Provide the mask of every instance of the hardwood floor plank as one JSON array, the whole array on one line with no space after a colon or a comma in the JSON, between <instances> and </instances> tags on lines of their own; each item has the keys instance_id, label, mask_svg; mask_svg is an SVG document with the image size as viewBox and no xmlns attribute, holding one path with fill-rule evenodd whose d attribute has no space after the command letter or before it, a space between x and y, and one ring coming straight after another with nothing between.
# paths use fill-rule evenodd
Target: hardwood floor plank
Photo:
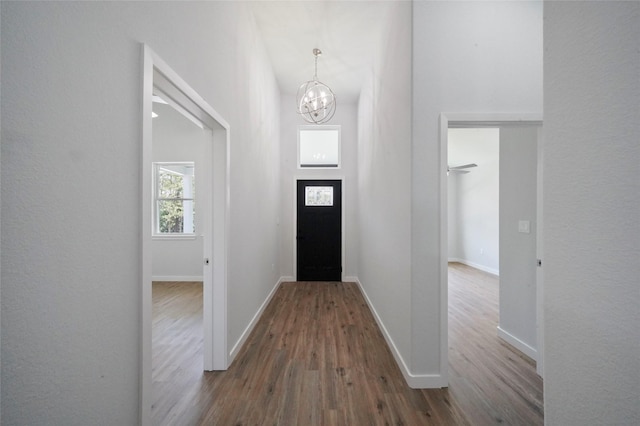
<instances>
[{"instance_id":1,"label":"hardwood floor plank","mask_svg":"<svg viewBox=\"0 0 640 426\"><path fill-rule=\"evenodd\" d=\"M449 334L450 390L464 413L475 413L474 424L488 425L501 423L508 424L536 425L543 424L543 412L542 379L535 373L535 362L497 337L499 284L498 278L492 275L458 263L452 263L449 267Z\"/></svg>"},{"instance_id":2,"label":"hardwood floor plank","mask_svg":"<svg viewBox=\"0 0 640 426\"><path fill-rule=\"evenodd\" d=\"M356 283L282 283L230 368L223 372L202 372L202 316L201 285L199 295L189 283L153 284L154 318L153 323L154 355L153 376L154 390L153 423L159 425L488 425L494 424L534 425L543 423L542 402L542 381L535 373L535 363L497 337L497 281L494 277L454 263L450 268L450 387L446 389L415 390L408 387Z\"/></svg>"}]
</instances>

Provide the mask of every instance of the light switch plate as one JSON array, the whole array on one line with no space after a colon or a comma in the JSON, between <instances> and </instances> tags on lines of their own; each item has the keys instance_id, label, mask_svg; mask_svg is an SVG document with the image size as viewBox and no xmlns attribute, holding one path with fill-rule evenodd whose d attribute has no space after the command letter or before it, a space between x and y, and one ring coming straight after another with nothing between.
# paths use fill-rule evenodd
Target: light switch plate
<instances>
[{"instance_id":1,"label":"light switch plate","mask_svg":"<svg viewBox=\"0 0 640 426\"><path fill-rule=\"evenodd\" d=\"M518 224L518 232L523 233L529 234L530 232L530 221L526 220L520 220Z\"/></svg>"}]
</instances>

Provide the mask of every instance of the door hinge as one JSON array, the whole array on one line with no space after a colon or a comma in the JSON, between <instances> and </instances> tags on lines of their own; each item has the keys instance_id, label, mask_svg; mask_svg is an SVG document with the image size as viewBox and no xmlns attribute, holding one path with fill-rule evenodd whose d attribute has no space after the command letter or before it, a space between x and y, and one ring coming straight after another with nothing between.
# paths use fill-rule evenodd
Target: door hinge
<instances>
[{"instance_id":1,"label":"door hinge","mask_svg":"<svg viewBox=\"0 0 640 426\"><path fill-rule=\"evenodd\" d=\"M537 266L540 267L542 266L542 261L541 259L537 259Z\"/></svg>"}]
</instances>

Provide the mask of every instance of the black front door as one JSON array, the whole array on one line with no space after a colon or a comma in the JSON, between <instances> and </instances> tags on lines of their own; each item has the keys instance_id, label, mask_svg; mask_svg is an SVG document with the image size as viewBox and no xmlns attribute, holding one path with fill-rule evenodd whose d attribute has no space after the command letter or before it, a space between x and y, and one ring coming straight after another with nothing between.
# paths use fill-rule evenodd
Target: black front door
<instances>
[{"instance_id":1,"label":"black front door","mask_svg":"<svg viewBox=\"0 0 640 426\"><path fill-rule=\"evenodd\" d=\"M341 180L297 180L297 281L341 281L342 264L341 243L342 236L341 209Z\"/></svg>"}]
</instances>

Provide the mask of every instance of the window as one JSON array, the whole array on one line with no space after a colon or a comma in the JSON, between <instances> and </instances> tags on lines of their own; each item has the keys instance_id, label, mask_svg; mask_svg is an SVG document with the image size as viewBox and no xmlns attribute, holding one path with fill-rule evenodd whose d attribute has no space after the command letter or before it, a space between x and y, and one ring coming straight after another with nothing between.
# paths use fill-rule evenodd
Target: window
<instances>
[{"instance_id":1,"label":"window","mask_svg":"<svg viewBox=\"0 0 640 426\"><path fill-rule=\"evenodd\" d=\"M341 126L324 126L300 126L298 133L298 166L301 168L336 168L340 167L340 140Z\"/></svg>"},{"instance_id":2,"label":"window","mask_svg":"<svg viewBox=\"0 0 640 426\"><path fill-rule=\"evenodd\" d=\"M333 206L333 187L331 186L326 187L324 186L305 186L305 206Z\"/></svg>"},{"instance_id":3,"label":"window","mask_svg":"<svg viewBox=\"0 0 640 426\"><path fill-rule=\"evenodd\" d=\"M154 209L154 235L193 235L195 231L195 189L194 162L183 162L181 163L154 163L154 192L155 196Z\"/></svg>"}]
</instances>

